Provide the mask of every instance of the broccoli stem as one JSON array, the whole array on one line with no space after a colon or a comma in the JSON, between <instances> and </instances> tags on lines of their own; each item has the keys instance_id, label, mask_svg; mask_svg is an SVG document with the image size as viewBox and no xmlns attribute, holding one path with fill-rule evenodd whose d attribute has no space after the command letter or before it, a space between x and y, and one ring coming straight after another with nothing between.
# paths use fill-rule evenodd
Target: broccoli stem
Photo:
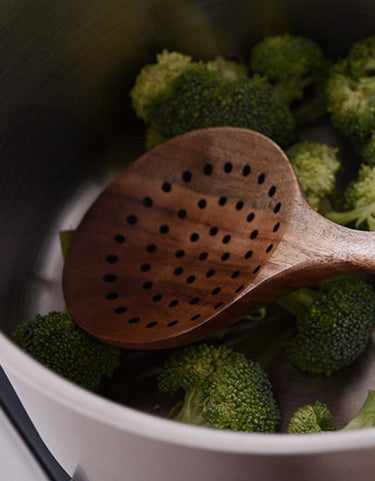
<instances>
[{"instance_id":1,"label":"broccoli stem","mask_svg":"<svg viewBox=\"0 0 375 481\"><path fill-rule=\"evenodd\" d=\"M346 430L352 430L370 427L375 427L375 391L369 391L365 402L357 415L343 428L341 430L345 431Z\"/></svg>"},{"instance_id":2,"label":"broccoli stem","mask_svg":"<svg viewBox=\"0 0 375 481\"><path fill-rule=\"evenodd\" d=\"M326 96L323 91L315 94L313 98L307 102L304 102L296 106L292 106L292 112L296 121L297 126L302 126L315 123L325 115L327 111L326 108Z\"/></svg>"},{"instance_id":3,"label":"broccoli stem","mask_svg":"<svg viewBox=\"0 0 375 481\"><path fill-rule=\"evenodd\" d=\"M258 321L262 320L266 317L267 313L266 307L262 307L256 311L249 314L243 317L243 320L252 321Z\"/></svg>"},{"instance_id":4,"label":"broccoli stem","mask_svg":"<svg viewBox=\"0 0 375 481\"><path fill-rule=\"evenodd\" d=\"M306 308L311 305L314 299L315 295L315 291L310 288L303 288L277 300L277 303L296 317L302 315Z\"/></svg>"},{"instance_id":5,"label":"broccoli stem","mask_svg":"<svg viewBox=\"0 0 375 481\"><path fill-rule=\"evenodd\" d=\"M204 396L203 391L200 386L195 386L186 390L185 397L180 410L177 415L173 417L173 419L181 422L190 424L199 425L207 425L206 420L202 417L203 403ZM171 410L174 411L174 408Z\"/></svg>"},{"instance_id":6,"label":"broccoli stem","mask_svg":"<svg viewBox=\"0 0 375 481\"><path fill-rule=\"evenodd\" d=\"M343 212L337 212L333 211L326 214L327 218L332 221L342 225L346 225L350 223L355 221L355 227L359 227L363 223L367 222L369 230L375 230L375 201L373 203L363 206L357 208L349 211Z\"/></svg>"},{"instance_id":7,"label":"broccoli stem","mask_svg":"<svg viewBox=\"0 0 375 481\"><path fill-rule=\"evenodd\" d=\"M314 82L314 78L310 76L303 78L296 76L280 81L273 86L275 98L281 102L285 103L289 105L294 101L299 100L303 98L304 90L306 88Z\"/></svg>"}]
</instances>

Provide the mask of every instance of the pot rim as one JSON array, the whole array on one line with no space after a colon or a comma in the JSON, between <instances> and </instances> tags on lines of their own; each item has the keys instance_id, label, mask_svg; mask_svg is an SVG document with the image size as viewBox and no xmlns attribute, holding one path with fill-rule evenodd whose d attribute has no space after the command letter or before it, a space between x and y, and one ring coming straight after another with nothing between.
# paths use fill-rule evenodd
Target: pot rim
<instances>
[{"instance_id":1,"label":"pot rim","mask_svg":"<svg viewBox=\"0 0 375 481\"><path fill-rule=\"evenodd\" d=\"M191 426L165 419L113 402L73 384L42 365L33 359L0 333L0 343L1 363L11 377L19 378L22 382L46 396L57 404L63 405L79 414L112 427L153 440L185 447L238 454L277 455L301 455L375 448L375 427L360 430L317 433L313 435L293 434L271 434L224 431L195 426Z\"/></svg>"}]
</instances>

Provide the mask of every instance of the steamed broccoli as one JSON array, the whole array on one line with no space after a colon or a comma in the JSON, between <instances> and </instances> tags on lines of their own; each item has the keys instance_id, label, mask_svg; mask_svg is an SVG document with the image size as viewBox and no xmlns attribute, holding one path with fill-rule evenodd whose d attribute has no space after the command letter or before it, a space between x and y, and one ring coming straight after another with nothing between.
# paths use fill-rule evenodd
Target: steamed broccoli
<instances>
[{"instance_id":1,"label":"steamed broccoli","mask_svg":"<svg viewBox=\"0 0 375 481\"><path fill-rule=\"evenodd\" d=\"M316 401L314 405L306 405L299 407L289 420L287 432L305 434L335 430L331 425L332 416L326 404ZM365 401L357 415L344 427L340 430L342 431L366 428L375 426L375 391L369 391Z\"/></svg>"},{"instance_id":2,"label":"steamed broccoli","mask_svg":"<svg viewBox=\"0 0 375 481\"><path fill-rule=\"evenodd\" d=\"M267 80L256 76L250 79L246 77L243 66L219 58L211 62L193 62L190 57L183 56L183 62L179 54L164 52L158 58L158 64L146 66L137 77L135 85L131 93L134 107L138 116L142 117L152 129L148 134L147 146L155 146L155 133L157 142L199 128L218 126L237 126L256 130L270 137L282 146L289 146L296 138L295 122L287 106L275 100L272 89Z\"/></svg>"},{"instance_id":3,"label":"steamed broccoli","mask_svg":"<svg viewBox=\"0 0 375 481\"><path fill-rule=\"evenodd\" d=\"M320 210L321 203L325 199L332 193L335 187L336 174L341 165L337 157L338 150L327 145L315 142L304 141L297 144L288 150L287 154L309 203L316 210Z\"/></svg>"},{"instance_id":4,"label":"steamed broccoli","mask_svg":"<svg viewBox=\"0 0 375 481\"><path fill-rule=\"evenodd\" d=\"M304 434L315 433L325 431L330 431L335 429L331 425L332 415L325 404L316 401L314 405L305 405L298 408L289 419L287 431L289 433L299 433Z\"/></svg>"},{"instance_id":5,"label":"steamed broccoli","mask_svg":"<svg viewBox=\"0 0 375 481\"><path fill-rule=\"evenodd\" d=\"M356 149L360 151L368 141L375 128L375 46L375 36L364 39L354 44L346 58L338 62L333 68L327 85L328 103L328 110L331 114L332 123L350 139Z\"/></svg>"},{"instance_id":6,"label":"steamed broccoli","mask_svg":"<svg viewBox=\"0 0 375 481\"><path fill-rule=\"evenodd\" d=\"M169 138L193 130L206 127L221 126L228 126L243 127L255 130L267 135L282 146L288 146L295 140L296 136L294 121L287 107L275 100L273 96L272 89L266 80L259 77L234 81L223 81L215 71L211 71L202 65L195 65L186 70L172 82L169 90L163 92L149 104L145 107L152 126L161 133L162 137Z\"/></svg>"},{"instance_id":7,"label":"steamed broccoli","mask_svg":"<svg viewBox=\"0 0 375 481\"><path fill-rule=\"evenodd\" d=\"M134 86L130 93L132 101L133 107L138 117L149 123L149 119L145 107L162 93L168 91L173 80L192 66L200 65L208 70L216 73L218 77L224 80L239 80L247 77L246 67L242 64L219 57L205 64L203 61L194 62L191 56L185 55L175 51L171 52L165 49L161 53L157 54L156 63L144 66L136 77L136 81Z\"/></svg>"},{"instance_id":8,"label":"steamed broccoli","mask_svg":"<svg viewBox=\"0 0 375 481\"><path fill-rule=\"evenodd\" d=\"M315 288L303 288L283 298L278 301L282 306L296 316L296 333L287 346L286 351L288 358L293 365L303 371L318 374L322 373L328 376L332 373L350 364L364 352L368 344L374 325L374 318L375 296L372 287L359 277L346 276L321 283Z\"/></svg>"},{"instance_id":9,"label":"steamed broccoli","mask_svg":"<svg viewBox=\"0 0 375 481\"><path fill-rule=\"evenodd\" d=\"M192 63L192 57L176 52L169 52L165 49L157 55L157 63L144 66L136 78L136 82L130 94L135 112L141 118L147 122L147 113L144 107L161 92L168 87L172 80L178 76L183 71Z\"/></svg>"},{"instance_id":10,"label":"steamed broccoli","mask_svg":"<svg viewBox=\"0 0 375 481\"><path fill-rule=\"evenodd\" d=\"M324 55L320 47L310 39L296 35L285 34L266 38L255 45L251 53L250 64L252 71L268 78L274 89L275 97L279 100L289 105L299 125L315 122L326 113L326 97L325 90L330 67L330 63Z\"/></svg>"},{"instance_id":11,"label":"steamed broccoli","mask_svg":"<svg viewBox=\"0 0 375 481\"><path fill-rule=\"evenodd\" d=\"M362 164L358 173L358 178L349 185L345 193L345 201L343 206L344 212L330 212L326 214L327 218L335 222L343 225L352 224L357 228L366 229L371 231L375 231L375 166L372 167L366 164Z\"/></svg>"},{"instance_id":12,"label":"steamed broccoli","mask_svg":"<svg viewBox=\"0 0 375 481\"><path fill-rule=\"evenodd\" d=\"M55 311L43 316L38 314L33 321L26 321L17 327L13 334L13 340L25 351L47 367L75 383L89 390L97 390L101 381L105 377L110 378L120 362L120 349L116 347L103 343L88 335L76 325L69 314Z\"/></svg>"},{"instance_id":13,"label":"steamed broccoli","mask_svg":"<svg viewBox=\"0 0 375 481\"><path fill-rule=\"evenodd\" d=\"M271 389L271 384L259 364L247 359L243 355L223 346L217 347L202 344L187 347L176 352L162 368L159 377L159 390L172 393L182 390L186 391L183 403L178 403L172 411L174 419L181 422L221 429L240 431L274 432L278 429L280 422L280 414Z\"/></svg>"}]
</instances>

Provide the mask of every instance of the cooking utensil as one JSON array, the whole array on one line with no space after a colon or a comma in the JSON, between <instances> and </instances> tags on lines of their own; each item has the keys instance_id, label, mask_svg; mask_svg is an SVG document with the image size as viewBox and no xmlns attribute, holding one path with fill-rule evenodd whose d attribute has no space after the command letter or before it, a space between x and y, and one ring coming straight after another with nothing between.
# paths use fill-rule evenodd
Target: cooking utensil
<instances>
[{"instance_id":1,"label":"cooking utensil","mask_svg":"<svg viewBox=\"0 0 375 481\"><path fill-rule=\"evenodd\" d=\"M84 217L75 235L66 261L63 278L63 287L66 304L75 321L84 329L101 340L124 347L146 349L173 347L200 339L231 325L243 315L268 303L298 287L342 273L375 271L375 234L355 231L334 224L316 213L305 200L292 167L283 151L267 137L247 129L227 128L210 128L179 136L148 152L127 168L105 189Z\"/></svg>"}]
</instances>

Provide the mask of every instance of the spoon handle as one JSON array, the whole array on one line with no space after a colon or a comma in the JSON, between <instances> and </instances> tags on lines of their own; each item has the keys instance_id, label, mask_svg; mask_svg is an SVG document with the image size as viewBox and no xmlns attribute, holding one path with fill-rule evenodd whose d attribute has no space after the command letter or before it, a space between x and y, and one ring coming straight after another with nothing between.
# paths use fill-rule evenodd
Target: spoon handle
<instances>
[{"instance_id":1,"label":"spoon handle","mask_svg":"<svg viewBox=\"0 0 375 481\"><path fill-rule=\"evenodd\" d=\"M323 217L308 206L304 206L293 217L293 221L289 226L277 253L278 261L285 266L281 274L290 277L294 270L296 278L290 281L297 286L305 285L339 275L354 273L375 273L375 232L360 231L341 226Z\"/></svg>"},{"instance_id":2,"label":"spoon handle","mask_svg":"<svg viewBox=\"0 0 375 481\"><path fill-rule=\"evenodd\" d=\"M233 317L238 312L255 310L293 291L336 276L357 273L375 273L375 232L367 232L350 229L331 222L314 211L304 199L295 213L276 251L262 269L249 290L238 300L233 309ZM216 325L220 325L220 319L215 319Z\"/></svg>"}]
</instances>

